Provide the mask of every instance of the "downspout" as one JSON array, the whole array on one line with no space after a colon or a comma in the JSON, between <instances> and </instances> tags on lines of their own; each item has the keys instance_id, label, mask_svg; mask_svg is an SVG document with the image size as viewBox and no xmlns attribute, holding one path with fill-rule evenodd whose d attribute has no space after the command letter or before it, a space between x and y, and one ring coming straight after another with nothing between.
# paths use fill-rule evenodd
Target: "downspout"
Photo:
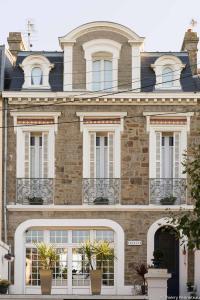
<instances>
[{"instance_id":1,"label":"downspout","mask_svg":"<svg viewBox=\"0 0 200 300\"><path fill-rule=\"evenodd\" d=\"M4 167L4 172L3 189L3 205L4 223L4 241L7 245L7 117L8 101L5 97L4 102L4 161L3 159Z\"/></svg>"}]
</instances>

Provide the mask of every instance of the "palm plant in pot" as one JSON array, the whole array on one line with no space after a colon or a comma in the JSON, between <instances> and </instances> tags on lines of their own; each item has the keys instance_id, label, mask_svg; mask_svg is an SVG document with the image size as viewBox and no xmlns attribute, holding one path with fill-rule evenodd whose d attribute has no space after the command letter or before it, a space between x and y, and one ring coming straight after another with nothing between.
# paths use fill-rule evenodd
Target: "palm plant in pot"
<instances>
[{"instance_id":1,"label":"palm plant in pot","mask_svg":"<svg viewBox=\"0 0 200 300\"><path fill-rule=\"evenodd\" d=\"M143 264L140 264L136 266L135 265L135 270L139 277L140 276L142 280L141 290L143 296L144 295L146 294L146 283L145 274L148 272L147 269L146 265L142 263Z\"/></svg>"},{"instance_id":2,"label":"palm plant in pot","mask_svg":"<svg viewBox=\"0 0 200 300\"><path fill-rule=\"evenodd\" d=\"M108 241L93 241L95 242L85 241L87 242L83 243L79 251L81 254L85 254L86 257L89 265L90 271L91 286L91 290L93 295L100 295L101 291L102 276L103 262L106 261L110 260L114 260L115 256L114 255L113 249Z\"/></svg>"},{"instance_id":3,"label":"palm plant in pot","mask_svg":"<svg viewBox=\"0 0 200 300\"><path fill-rule=\"evenodd\" d=\"M38 252L38 258L40 262L41 266L40 272L40 276L41 290L42 294L46 295L50 295L51 294L52 280L52 269L55 265L55 264L58 260L58 256L56 250L53 245L49 244L41 243L37 243L36 245Z\"/></svg>"}]
</instances>

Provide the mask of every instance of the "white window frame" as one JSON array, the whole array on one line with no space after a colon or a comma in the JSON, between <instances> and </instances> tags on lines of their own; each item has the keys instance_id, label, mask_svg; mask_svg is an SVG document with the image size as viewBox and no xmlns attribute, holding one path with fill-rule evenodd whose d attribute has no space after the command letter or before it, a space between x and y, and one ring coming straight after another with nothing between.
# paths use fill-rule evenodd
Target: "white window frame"
<instances>
[{"instance_id":1,"label":"white window frame","mask_svg":"<svg viewBox=\"0 0 200 300\"><path fill-rule=\"evenodd\" d=\"M25 171L23 167L24 163L25 150L23 146L21 145L24 145L24 133L27 132L48 132L49 141L48 145L49 147L48 152L49 158L48 177L50 178L54 178L55 176L55 135L57 131L57 128L58 118L61 114L58 112L52 112L54 113L48 112L49 113L45 112L44 113L40 112L11 112L11 116L13 116L14 120L14 130L16 134L16 178L24 178L25 176ZM25 126L17 125L17 120L20 117L31 118L53 117L54 119L54 123L56 124L42 125L37 125Z\"/></svg>"},{"instance_id":2,"label":"white window frame","mask_svg":"<svg viewBox=\"0 0 200 300\"><path fill-rule=\"evenodd\" d=\"M181 161L182 155L187 148L187 136L190 131L190 117L194 115L194 113L193 112L187 113L180 113L174 114L163 112L144 112L143 115L146 116L147 124L147 131L149 134L149 178L156 178L156 132L180 132L180 159ZM152 116L156 117L156 113L160 118L161 114L163 118L168 117L186 117L187 121L185 125L180 125L156 124L150 124L150 117ZM180 161L180 175L179 173L180 178L186 178L186 174L182 173L184 168L183 167Z\"/></svg>"},{"instance_id":3,"label":"white window frame","mask_svg":"<svg viewBox=\"0 0 200 300\"><path fill-rule=\"evenodd\" d=\"M92 78L93 80L92 72L92 68L93 56L95 56L95 53L102 52L106 52L111 54L112 56L112 67L113 71L112 76L112 83L113 89L112 87L113 92L118 90L118 62L120 55L121 48L121 44L115 41L108 39L94 39L83 44L82 46L85 54L84 57L86 60L86 89L90 91L91 89L92 91Z\"/></svg>"},{"instance_id":4,"label":"white window frame","mask_svg":"<svg viewBox=\"0 0 200 300\"><path fill-rule=\"evenodd\" d=\"M48 230L52 228L65 228L69 227L74 228L81 228L86 227L91 229L95 228L96 229L106 228L110 229L114 231L115 238L114 243L115 255L117 258L115 261L115 274L114 276L115 284L114 288L102 287L102 293L107 295L112 294L122 295L126 290L124 283L124 258L125 258L123 245L125 241L124 238L124 231L120 225L116 222L111 220L105 219L40 219L29 219L18 226L15 232L15 239L14 237L15 245L15 272L14 276L16 281L12 287L13 294L24 294L26 293L24 282L25 284L25 266L24 235L27 229L34 227L43 227ZM63 293L72 295L73 290L66 287ZM84 293L84 289L78 289L73 292L80 293ZM68 286L72 286L70 281ZM37 293L35 289L32 293ZM86 294L88 294L89 290L86 290ZM38 293L41 293L39 288Z\"/></svg>"},{"instance_id":5,"label":"white window frame","mask_svg":"<svg viewBox=\"0 0 200 300\"><path fill-rule=\"evenodd\" d=\"M120 178L121 176L121 133L123 130L123 118L128 114L125 112L119 112L121 113L116 112L108 113L109 112L90 113L84 112L86 113L78 112L75 114L80 117L80 129L82 133L83 131L83 178L90 178L90 151L89 147L90 145L89 140L90 136L90 132L114 132L114 177L116 178ZM119 117L120 119L120 124L85 124L83 123L84 117L96 117Z\"/></svg>"},{"instance_id":6,"label":"white window frame","mask_svg":"<svg viewBox=\"0 0 200 300\"><path fill-rule=\"evenodd\" d=\"M20 66L23 69L24 73L24 83L22 87L24 89L49 89L51 88L49 82L49 74L50 70L54 67L54 64L51 64L49 60L44 56L40 55L30 55L25 58ZM37 67L41 69L42 73L42 84L38 85L33 85L31 81L32 81L32 69L34 68Z\"/></svg>"},{"instance_id":7,"label":"white window frame","mask_svg":"<svg viewBox=\"0 0 200 300\"><path fill-rule=\"evenodd\" d=\"M155 90L180 90L182 89L180 79L181 73L183 69L186 65L182 63L182 61L177 56L171 55L163 55L157 59L156 60L154 64L150 64L153 69L155 73L156 77L156 81ZM167 67L168 67L172 70L173 74L173 77L172 86L168 87L167 88L163 82L162 84L163 78L163 70Z\"/></svg>"}]
</instances>

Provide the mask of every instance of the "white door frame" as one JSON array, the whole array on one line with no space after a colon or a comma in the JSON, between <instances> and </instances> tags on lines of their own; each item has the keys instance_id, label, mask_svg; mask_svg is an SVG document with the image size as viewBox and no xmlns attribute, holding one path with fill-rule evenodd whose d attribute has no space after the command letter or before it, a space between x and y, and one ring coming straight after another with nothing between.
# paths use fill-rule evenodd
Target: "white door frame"
<instances>
[{"instance_id":1,"label":"white door frame","mask_svg":"<svg viewBox=\"0 0 200 300\"><path fill-rule=\"evenodd\" d=\"M184 296L187 295L187 281L188 261L188 253L186 249L186 254L184 254L184 251L183 239L180 239L179 244L179 292L180 296ZM164 226L169 226L169 218L165 217L158 220L153 223L150 227L147 233L147 263L148 265L152 265L153 254L154 250L154 236L158 229ZM185 236L184 240L186 240ZM171 226L174 227L175 229L175 226Z\"/></svg>"}]
</instances>

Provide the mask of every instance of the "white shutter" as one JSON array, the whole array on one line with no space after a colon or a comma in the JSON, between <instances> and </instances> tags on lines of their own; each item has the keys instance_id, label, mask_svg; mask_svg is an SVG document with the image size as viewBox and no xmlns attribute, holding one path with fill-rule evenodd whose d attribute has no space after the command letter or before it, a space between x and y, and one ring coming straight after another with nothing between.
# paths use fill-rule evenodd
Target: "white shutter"
<instances>
[{"instance_id":1,"label":"white shutter","mask_svg":"<svg viewBox=\"0 0 200 300\"><path fill-rule=\"evenodd\" d=\"M30 176L30 132L25 132L24 135L24 176L25 178L29 178Z\"/></svg>"},{"instance_id":2,"label":"white shutter","mask_svg":"<svg viewBox=\"0 0 200 300\"><path fill-rule=\"evenodd\" d=\"M48 134L47 132L43 132L42 137L42 150L43 166L43 178L48 178L49 161L48 146L49 143L48 142L49 138L48 140Z\"/></svg>"},{"instance_id":3,"label":"white shutter","mask_svg":"<svg viewBox=\"0 0 200 300\"><path fill-rule=\"evenodd\" d=\"M161 132L156 132L156 178L160 178L161 176L161 144L162 146L161 140L162 136Z\"/></svg>"},{"instance_id":4,"label":"white shutter","mask_svg":"<svg viewBox=\"0 0 200 300\"><path fill-rule=\"evenodd\" d=\"M96 178L96 132L91 132L90 135L90 178Z\"/></svg>"},{"instance_id":5,"label":"white shutter","mask_svg":"<svg viewBox=\"0 0 200 300\"><path fill-rule=\"evenodd\" d=\"M114 178L114 134L113 132L109 132L108 135L108 177L110 178Z\"/></svg>"},{"instance_id":6,"label":"white shutter","mask_svg":"<svg viewBox=\"0 0 200 300\"><path fill-rule=\"evenodd\" d=\"M174 155L173 159L174 163L173 165L174 169L173 172L173 177L175 178L179 178L180 176L180 133L178 132L174 132Z\"/></svg>"}]
</instances>

